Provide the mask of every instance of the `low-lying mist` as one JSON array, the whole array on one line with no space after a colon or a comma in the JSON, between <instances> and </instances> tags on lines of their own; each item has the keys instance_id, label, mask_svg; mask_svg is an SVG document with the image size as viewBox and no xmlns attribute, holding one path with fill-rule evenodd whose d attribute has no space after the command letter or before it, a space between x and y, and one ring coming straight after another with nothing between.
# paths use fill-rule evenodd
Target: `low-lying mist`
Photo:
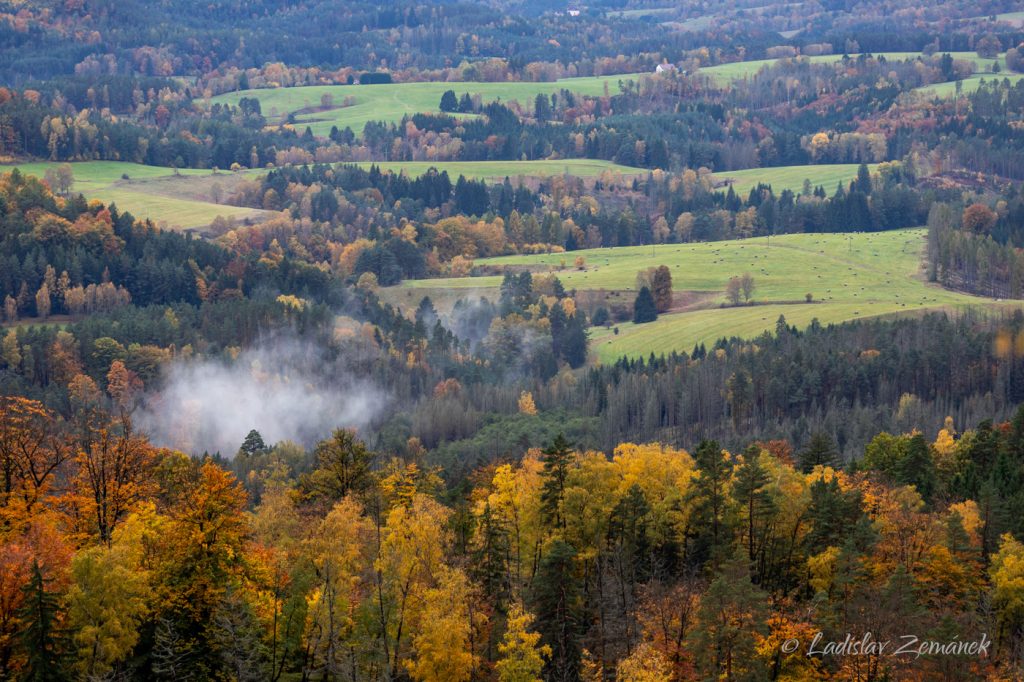
<instances>
[{"instance_id":1,"label":"low-lying mist","mask_svg":"<svg viewBox=\"0 0 1024 682\"><path fill-rule=\"evenodd\" d=\"M356 378L341 359L329 358L326 349L290 337L261 341L252 348L241 352L234 361L211 359L182 360L171 365L166 372L160 389L147 395L136 422L155 443L192 453L219 452L225 456L233 456L251 429L258 430L268 445L284 440L291 440L307 446L324 437L337 427L365 428L388 402L385 393L367 381Z\"/></svg>"}]
</instances>

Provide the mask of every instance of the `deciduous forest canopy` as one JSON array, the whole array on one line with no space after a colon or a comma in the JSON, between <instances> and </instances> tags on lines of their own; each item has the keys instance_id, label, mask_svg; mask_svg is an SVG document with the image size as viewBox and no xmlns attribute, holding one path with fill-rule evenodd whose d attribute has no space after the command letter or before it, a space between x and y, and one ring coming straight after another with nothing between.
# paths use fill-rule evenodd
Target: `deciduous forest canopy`
<instances>
[{"instance_id":1,"label":"deciduous forest canopy","mask_svg":"<svg viewBox=\"0 0 1024 682\"><path fill-rule=\"evenodd\" d=\"M6 0L0 14L0 680L137 680L461 682L1024 680L1024 7L1010 0L808 2L443 0L425 2Z\"/></svg>"}]
</instances>

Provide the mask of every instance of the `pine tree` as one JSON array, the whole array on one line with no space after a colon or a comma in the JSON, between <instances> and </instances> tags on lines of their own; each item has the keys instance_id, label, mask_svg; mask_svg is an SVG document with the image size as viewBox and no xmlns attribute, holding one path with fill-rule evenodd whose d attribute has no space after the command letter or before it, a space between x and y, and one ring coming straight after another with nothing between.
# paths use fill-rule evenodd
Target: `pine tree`
<instances>
[{"instance_id":1,"label":"pine tree","mask_svg":"<svg viewBox=\"0 0 1024 682\"><path fill-rule=\"evenodd\" d=\"M240 448L240 452L250 456L254 456L267 450L267 448L260 434L257 430L253 429L247 435Z\"/></svg>"},{"instance_id":2,"label":"pine tree","mask_svg":"<svg viewBox=\"0 0 1024 682\"><path fill-rule=\"evenodd\" d=\"M654 299L649 288L644 285L640 290L635 300L634 307L634 315L633 319L634 323L639 324L655 321L658 317L658 313Z\"/></svg>"}]
</instances>

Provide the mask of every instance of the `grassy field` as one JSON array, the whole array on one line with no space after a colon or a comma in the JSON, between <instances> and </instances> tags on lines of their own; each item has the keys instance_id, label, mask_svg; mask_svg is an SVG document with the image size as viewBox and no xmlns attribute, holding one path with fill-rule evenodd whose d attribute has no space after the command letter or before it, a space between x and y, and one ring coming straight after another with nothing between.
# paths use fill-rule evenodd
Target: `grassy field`
<instances>
[{"instance_id":1,"label":"grassy field","mask_svg":"<svg viewBox=\"0 0 1024 682\"><path fill-rule=\"evenodd\" d=\"M375 164L382 169L399 173L404 171L411 176L421 175L432 167L446 171L453 180L462 174L469 179L497 179L522 177L548 177L565 173L580 177L595 177L606 171L628 176L648 173L646 169L625 166L602 160L582 159L566 159L560 160L457 162L458 161L438 162L367 162L357 164L366 169Z\"/></svg>"},{"instance_id":2,"label":"grassy field","mask_svg":"<svg viewBox=\"0 0 1024 682\"><path fill-rule=\"evenodd\" d=\"M982 81L989 83L995 80L1009 79L1012 84L1019 82L1024 75L1012 73L980 73L961 80L962 93L967 94L972 93L978 89ZM948 98L956 95L956 82L945 82L914 89L915 91L930 97Z\"/></svg>"},{"instance_id":3,"label":"grassy field","mask_svg":"<svg viewBox=\"0 0 1024 682\"><path fill-rule=\"evenodd\" d=\"M329 94L337 108L296 115L297 125L310 127L315 135L326 136L333 125L343 130L347 125L359 135L368 121L398 122L404 115L425 112L438 112L442 94L451 88L460 98L463 93L479 94L485 102L515 100L531 106L536 95L556 93L564 89L581 94L594 96L603 95L606 87L611 95L617 93L619 80L628 80L631 75L565 79L554 82L435 82L364 85L309 86L241 91L216 96L210 101L236 105L242 97L258 98L264 116L272 123L283 123L289 113L320 107L322 96ZM349 96L356 102L347 108L338 106Z\"/></svg>"},{"instance_id":4,"label":"grassy field","mask_svg":"<svg viewBox=\"0 0 1024 682\"><path fill-rule=\"evenodd\" d=\"M1007 22L1019 27L1024 27L1024 11L1016 11L1018 12L1013 12L998 14L996 16L997 21Z\"/></svg>"},{"instance_id":5,"label":"grassy field","mask_svg":"<svg viewBox=\"0 0 1024 682\"><path fill-rule=\"evenodd\" d=\"M240 220L259 217L264 212L253 209L217 204L210 201L210 187L215 181L227 186L233 179L232 174L222 173L214 176L210 170L181 169L176 176L173 169L116 161L90 161L73 163L74 175L74 192L109 203L115 203L120 210L130 212L138 218L149 218L170 228L200 228L209 225L217 216L232 217ZM42 178L49 167L57 165L49 162L35 162L9 166L0 166L0 171L8 172L16 166L21 172Z\"/></svg>"},{"instance_id":6,"label":"grassy field","mask_svg":"<svg viewBox=\"0 0 1024 682\"><path fill-rule=\"evenodd\" d=\"M713 174L716 181L733 180L733 190L739 195L744 197L759 183L770 184L777 195L786 189L800 193L805 179L810 179L814 187L822 185L831 196L839 182L848 183L856 177L859 164L825 164L821 165L811 165L748 169L735 171L725 171ZM869 169L873 172L877 168L877 164L870 164Z\"/></svg>"},{"instance_id":7,"label":"grassy field","mask_svg":"<svg viewBox=\"0 0 1024 682\"><path fill-rule=\"evenodd\" d=\"M567 289L606 290L610 301L631 303L638 270L666 264L673 274L674 291L691 292L702 302L678 312L662 315L656 322L642 325L620 324L617 330L592 330L592 348L604 363L624 355L632 356L691 349L697 343L709 344L724 336L753 337L773 328L781 313L790 323L803 327L816 318L823 324L934 309L955 309L994 302L946 290L925 282L921 268L925 231L916 229L867 234L787 235L768 239L760 238L740 241L586 250L565 254L503 257L478 261L478 265L531 265L536 271L554 270ZM425 295L455 298L454 290L495 298L500 276L453 279L410 281L389 292L393 299L414 305ZM750 272L756 283L753 306L725 307L724 287L730 277ZM581 271L572 267L574 257L583 255L587 266ZM812 293L814 303L806 303L805 294Z\"/></svg>"},{"instance_id":8,"label":"grassy field","mask_svg":"<svg viewBox=\"0 0 1024 682\"><path fill-rule=\"evenodd\" d=\"M775 59L762 59L724 64L700 69L699 74L711 77L713 81L719 84L726 84L734 80L740 80L753 77L764 67L774 63ZM979 58L975 52L954 52L950 53L954 59L969 61L973 64L976 71L981 72L987 71L995 60ZM922 53L910 52L880 52L873 55L877 57L885 56L888 61L902 61L919 57ZM842 60L842 54L837 55L822 55L807 57L811 62L820 64L835 63Z\"/></svg>"}]
</instances>

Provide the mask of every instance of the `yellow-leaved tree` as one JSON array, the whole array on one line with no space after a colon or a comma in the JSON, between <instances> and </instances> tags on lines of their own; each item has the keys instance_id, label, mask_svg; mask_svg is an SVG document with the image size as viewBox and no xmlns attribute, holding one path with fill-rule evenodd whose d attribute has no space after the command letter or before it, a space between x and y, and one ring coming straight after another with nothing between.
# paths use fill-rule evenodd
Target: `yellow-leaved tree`
<instances>
[{"instance_id":1,"label":"yellow-leaved tree","mask_svg":"<svg viewBox=\"0 0 1024 682\"><path fill-rule=\"evenodd\" d=\"M509 612L505 634L498 648L501 656L494 666L499 682L540 682L544 659L552 654L549 645L539 645L541 634L530 630L534 617L519 604L513 604Z\"/></svg>"}]
</instances>

